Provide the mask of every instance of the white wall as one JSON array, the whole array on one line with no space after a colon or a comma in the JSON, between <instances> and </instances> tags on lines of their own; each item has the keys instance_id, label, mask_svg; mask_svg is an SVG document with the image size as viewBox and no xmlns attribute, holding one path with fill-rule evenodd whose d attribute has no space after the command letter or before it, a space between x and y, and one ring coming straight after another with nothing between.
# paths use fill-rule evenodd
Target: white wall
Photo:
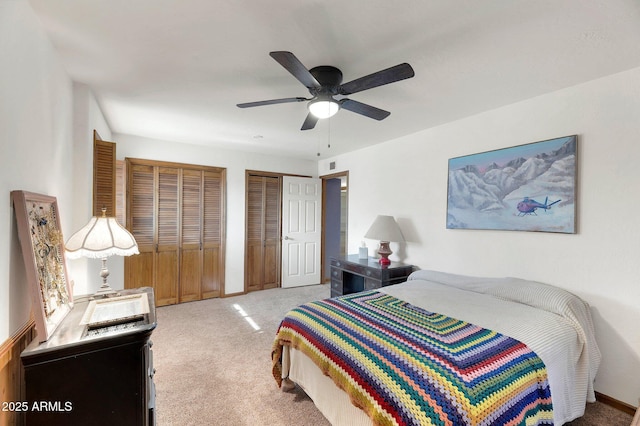
<instances>
[{"instance_id":1,"label":"white wall","mask_svg":"<svg viewBox=\"0 0 640 426\"><path fill-rule=\"evenodd\" d=\"M317 161L261 155L253 153L220 149L187 144L153 140L127 135L115 134L112 139L117 143L116 153L118 160L127 157L186 163L226 168L227 185L226 189L227 205L226 219L227 223L226 240L225 294L242 293L244 289L245 189L245 170L255 170L317 176Z\"/></svg>"},{"instance_id":2,"label":"white wall","mask_svg":"<svg viewBox=\"0 0 640 426\"><path fill-rule=\"evenodd\" d=\"M76 231L85 225L93 215L93 134L94 128L103 140L111 140L111 131L93 94L85 84L73 82L73 192L75 196L73 202L73 209L68 212L71 217L71 229L65 233L66 240ZM95 293L103 282L100 276L101 260L81 258L67 261L69 275L74 282L74 294L79 295ZM108 267L110 272L109 283L114 283L112 288L122 288L123 262L109 258Z\"/></svg>"},{"instance_id":3,"label":"white wall","mask_svg":"<svg viewBox=\"0 0 640 426\"><path fill-rule=\"evenodd\" d=\"M72 84L28 4L24 1L9 0L0 2L0 51L3 57L0 69L0 163L0 242L0 344L28 322L31 303L29 290L26 284L25 269L20 249L14 212L10 200L10 192L16 189L56 196L64 233L70 228L73 197L73 175L70 160L73 153L73 132L72 125L73 105Z\"/></svg>"},{"instance_id":4,"label":"white wall","mask_svg":"<svg viewBox=\"0 0 640 426\"><path fill-rule=\"evenodd\" d=\"M9 236L0 240L0 343L4 341L28 322L31 309L31 300L27 285L24 265L17 233L15 217L9 195L11 190L23 190L55 196L58 204L63 234L67 238L91 218L92 188L93 129L97 129L103 138L111 138L111 133L94 96L85 85L72 82L58 59L58 55L27 2L23 0L0 1L0 51L5 59L0 71L0 193L5 201L0 204L0 235ZM68 262L68 279L75 282L74 295L93 293L100 285L100 263L81 259Z\"/></svg>"},{"instance_id":5,"label":"white wall","mask_svg":"<svg viewBox=\"0 0 640 426\"><path fill-rule=\"evenodd\" d=\"M349 170L349 252L357 252L357 246L376 214L390 214L396 217L408 242L402 247L392 245L393 258L428 269L483 276L514 276L546 282L565 288L582 297L591 305L603 360L596 382L595 390L635 406L639 405L640 383L636 374L640 367L640 211L640 73L640 68L542 96L358 151L319 161L319 175L327 174L330 160L336 162L336 171ZM573 134L578 134L578 231L576 235L496 231L446 230L447 178L447 162L449 158Z\"/></svg>"}]
</instances>

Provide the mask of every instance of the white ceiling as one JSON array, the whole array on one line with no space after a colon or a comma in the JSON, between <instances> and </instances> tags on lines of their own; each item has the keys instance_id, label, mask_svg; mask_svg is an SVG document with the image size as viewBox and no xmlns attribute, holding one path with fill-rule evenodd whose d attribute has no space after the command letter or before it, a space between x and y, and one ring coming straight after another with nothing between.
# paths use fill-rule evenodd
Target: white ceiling
<instances>
[{"instance_id":1,"label":"white ceiling","mask_svg":"<svg viewBox=\"0 0 640 426\"><path fill-rule=\"evenodd\" d=\"M363 147L621 71L640 66L640 0L322 0L29 0L73 80L87 84L96 96L113 132L152 138L307 158L326 157ZM299 131L307 113L305 103L280 104L246 109L236 108L237 103L289 97L310 97L307 89L267 54L275 50L292 51L305 66L332 65L342 69L345 82L403 62L411 63L416 75L412 78L349 96L354 99L392 112L384 121L377 121L343 110L329 120L320 121L314 130Z\"/></svg>"}]
</instances>

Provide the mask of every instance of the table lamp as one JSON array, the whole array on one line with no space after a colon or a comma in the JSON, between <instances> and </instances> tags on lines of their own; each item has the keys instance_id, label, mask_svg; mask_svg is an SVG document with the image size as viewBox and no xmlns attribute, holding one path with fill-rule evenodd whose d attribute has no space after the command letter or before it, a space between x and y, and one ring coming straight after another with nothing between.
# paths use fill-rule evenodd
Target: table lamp
<instances>
[{"instance_id":1,"label":"table lamp","mask_svg":"<svg viewBox=\"0 0 640 426\"><path fill-rule=\"evenodd\" d=\"M365 235L365 238L380 240L380 244L378 252L380 259L379 261L380 265L387 266L391 263L388 258L392 253L389 244L391 241L396 242L403 242L405 241L401 231L393 216L379 215L377 217Z\"/></svg>"},{"instance_id":2,"label":"table lamp","mask_svg":"<svg viewBox=\"0 0 640 426\"><path fill-rule=\"evenodd\" d=\"M112 289L106 281L109 274L106 264L107 257L115 255L122 256L128 256L139 253L138 247L133 235L118 223L115 217L106 217L106 208L102 208L102 217L95 216L82 228L70 237L65 246L67 258L74 259L82 257L98 259L102 259L102 268L100 273L103 283L93 297L106 297L118 294Z\"/></svg>"}]
</instances>

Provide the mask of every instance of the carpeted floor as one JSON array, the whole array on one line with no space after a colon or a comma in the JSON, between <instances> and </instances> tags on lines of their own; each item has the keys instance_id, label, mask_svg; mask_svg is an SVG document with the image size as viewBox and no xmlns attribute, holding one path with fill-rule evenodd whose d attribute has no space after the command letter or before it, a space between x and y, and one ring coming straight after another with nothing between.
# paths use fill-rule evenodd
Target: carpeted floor
<instances>
[{"instance_id":1,"label":"carpeted floor","mask_svg":"<svg viewBox=\"0 0 640 426\"><path fill-rule=\"evenodd\" d=\"M157 425L162 426L195 426L204 425L239 426L243 425L300 426L307 425L320 426L329 424L307 396L299 389L289 393L281 392L272 377L270 354L274 336L281 319L290 309L308 301L329 297L330 290L328 284L290 289L276 289L250 293L242 296L202 301L157 308L158 326L152 336L155 374ZM586 416L567 424L571 426L628 426L633 417L600 403L588 404Z\"/></svg>"}]
</instances>

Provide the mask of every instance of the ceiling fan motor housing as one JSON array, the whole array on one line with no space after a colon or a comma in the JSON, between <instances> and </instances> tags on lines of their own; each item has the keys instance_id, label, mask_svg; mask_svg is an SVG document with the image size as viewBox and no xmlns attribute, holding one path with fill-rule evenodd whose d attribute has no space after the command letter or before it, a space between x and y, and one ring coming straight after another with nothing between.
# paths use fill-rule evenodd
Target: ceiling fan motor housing
<instances>
[{"instance_id":1,"label":"ceiling fan motor housing","mask_svg":"<svg viewBox=\"0 0 640 426\"><path fill-rule=\"evenodd\" d=\"M309 88L310 93L315 96L319 94L334 95L339 94L339 87L342 82L343 76L342 72L337 67L323 65L312 68L309 71L321 86Z\"/></svg>"}]
</instances>

